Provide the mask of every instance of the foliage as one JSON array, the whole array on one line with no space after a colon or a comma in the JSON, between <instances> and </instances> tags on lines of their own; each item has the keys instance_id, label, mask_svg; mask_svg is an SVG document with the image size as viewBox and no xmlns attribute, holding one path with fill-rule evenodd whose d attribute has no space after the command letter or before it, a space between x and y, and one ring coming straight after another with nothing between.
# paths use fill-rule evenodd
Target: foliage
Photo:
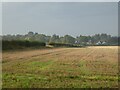
<instances>
[{"instance_id":1,"label":"foliage","mask_svg":"<svg viewBox=\"0 0 120 90\"><path fill-rule=\"evenodd\" d=\"M39 47L47 45L46 44L42 42L33 41L21 40L15 40L9 41L5 40L7 41L3 40L2 43L2 49L5 50L14 49L18 49L28 47Z\"/></svg>"},{"instance_id":2,"label":"foliage","mask_svg":"<svg viewBox=\"0 0 120 90\"><path fill-rule=\"evenodd\" d=\"M60 43L56 43L52 42L48 44L51 45L55 47L80 47L80 45L68 44Z\"/></svg>"},{"instance_id":3,"label":"foliage","mask_svg":"<svg viewBox=\"0 0 120 90\"><path fill-rule=\"evenodd\" d=\"M34 33L30 31L31 32L27 32L29 33L25 35L18 35L20 34L16 35L3 35L2 38L4 40L9 40L7 41L16 40L24 40L33 41L37 41L47 43L51 43L51 42L55 43L70 44L85 45L118 45L118 38L117 36L113 36L102 33L103 34L97 34L90 36L80 35L76 37L77 38L70 36L72 35L68 35L60 36L55 34L51 36L49 36L42 34Z\"/></svg>"}]
</instances>

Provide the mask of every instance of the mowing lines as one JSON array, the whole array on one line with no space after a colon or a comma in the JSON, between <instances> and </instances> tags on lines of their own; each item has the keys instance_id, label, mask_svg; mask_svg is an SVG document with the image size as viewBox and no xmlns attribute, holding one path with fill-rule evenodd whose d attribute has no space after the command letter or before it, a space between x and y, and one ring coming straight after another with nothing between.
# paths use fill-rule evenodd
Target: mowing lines
<instances>
[{"instance_id":1,"label":"mowing lines","mask_svg":"<svg viewBox=\"0 0 120 90\"><path fill-rule=\"evenodd\" d=\"M91 47L93 48L63 48L44 50L40 50L28 51L15 53L9 54L11 53L4 53L4 57L8 57L3 59L3 87L5 88L10 87L15 88L15 87L19 88L20 87L29 88L33 87L38 88L65 88L82 88L91 87L95 88L106 87L118 87L118 79L117 58L116 53L117 55L117 51L114 47L114 49L108 48L97 48ZM6 60L7 62L4 61Z\"/></svg>"}]
</instances>

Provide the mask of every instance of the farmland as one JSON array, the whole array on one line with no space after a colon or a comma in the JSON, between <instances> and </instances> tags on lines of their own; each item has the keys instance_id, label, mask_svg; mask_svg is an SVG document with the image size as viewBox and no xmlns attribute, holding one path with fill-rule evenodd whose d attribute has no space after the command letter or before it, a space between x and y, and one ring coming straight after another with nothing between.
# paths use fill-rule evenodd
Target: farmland
<instances>
[{"instance_id":1,"label":"farmland","mask_svg":"<svg viewBox=\"0 0 120 90\"><path fill-rule=\"evenodd\" d=\"M111 88L118 87L118 47L116 46L90 46L92 47L80 48L56 48L35 50L17 51L12 52L12 51L7 52L3 52L2 57L3 55L2 68L2 80L3 78L2 87L5 88L102 88L108 87Z\"/></svg>"}]
</instances>

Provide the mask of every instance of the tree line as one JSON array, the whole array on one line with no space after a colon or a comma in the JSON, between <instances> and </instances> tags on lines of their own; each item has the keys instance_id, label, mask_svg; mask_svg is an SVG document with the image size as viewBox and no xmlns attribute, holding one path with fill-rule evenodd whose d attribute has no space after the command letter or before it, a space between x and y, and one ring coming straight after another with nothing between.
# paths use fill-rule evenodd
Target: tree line
<instances>
[{"instance_id":1,"label":"tree line","mask_svg":"<svg viewBox=\"0 0 120 90\"><path fill-rule=\"evenodd\" d=\"M3 41L7 40L8 41L16 40L35 41L42 42L47 44L51 43L54 44L52 43L57 43L58 45L58 43L62 45L63 44L79 45L84 45L82 46L89 45L118 45L118 37L116 36L112 36L104 33L100 34L96 34L91 36L90 35L86 36L85 35L81 35L74 37L70 35L68 35L60 36L55 34L51 36L43 34L41 34L35 33L31 31L26 34L24 35L18 35L20 34L14 35L3 35L2 38Z\"/></svg>"}]
</instances>

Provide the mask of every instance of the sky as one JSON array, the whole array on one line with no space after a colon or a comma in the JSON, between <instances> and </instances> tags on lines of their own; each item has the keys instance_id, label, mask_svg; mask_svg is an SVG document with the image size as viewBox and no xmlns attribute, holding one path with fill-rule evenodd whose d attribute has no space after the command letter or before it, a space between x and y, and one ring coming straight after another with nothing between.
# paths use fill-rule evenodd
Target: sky
<instances>
[{"instance_id":1,"label":"sky","mask_svg":"<svg viewBox=\"0 0 120 90\"><path fill-rule=\"evenodd\" d=\"M3 2L119 2L119 0L0 0Z\"/></svg>"},{"instance_id":2,"label":"sky","mask_svg":"<svg viewBox=\"0 0 120 90\"><path fill-rule=\"evenodd\" d=\"M3 2L2 5L2 34L25 34L29 32L30 31L37 32L42 34L51 35L55 34L63 36L64 35L68 34L73 36L84 35L93 35L99 33L105 33L109 34L113 36L117 36L118 34L118 3L116 2Z\"/></svg>"}]
</instances>

